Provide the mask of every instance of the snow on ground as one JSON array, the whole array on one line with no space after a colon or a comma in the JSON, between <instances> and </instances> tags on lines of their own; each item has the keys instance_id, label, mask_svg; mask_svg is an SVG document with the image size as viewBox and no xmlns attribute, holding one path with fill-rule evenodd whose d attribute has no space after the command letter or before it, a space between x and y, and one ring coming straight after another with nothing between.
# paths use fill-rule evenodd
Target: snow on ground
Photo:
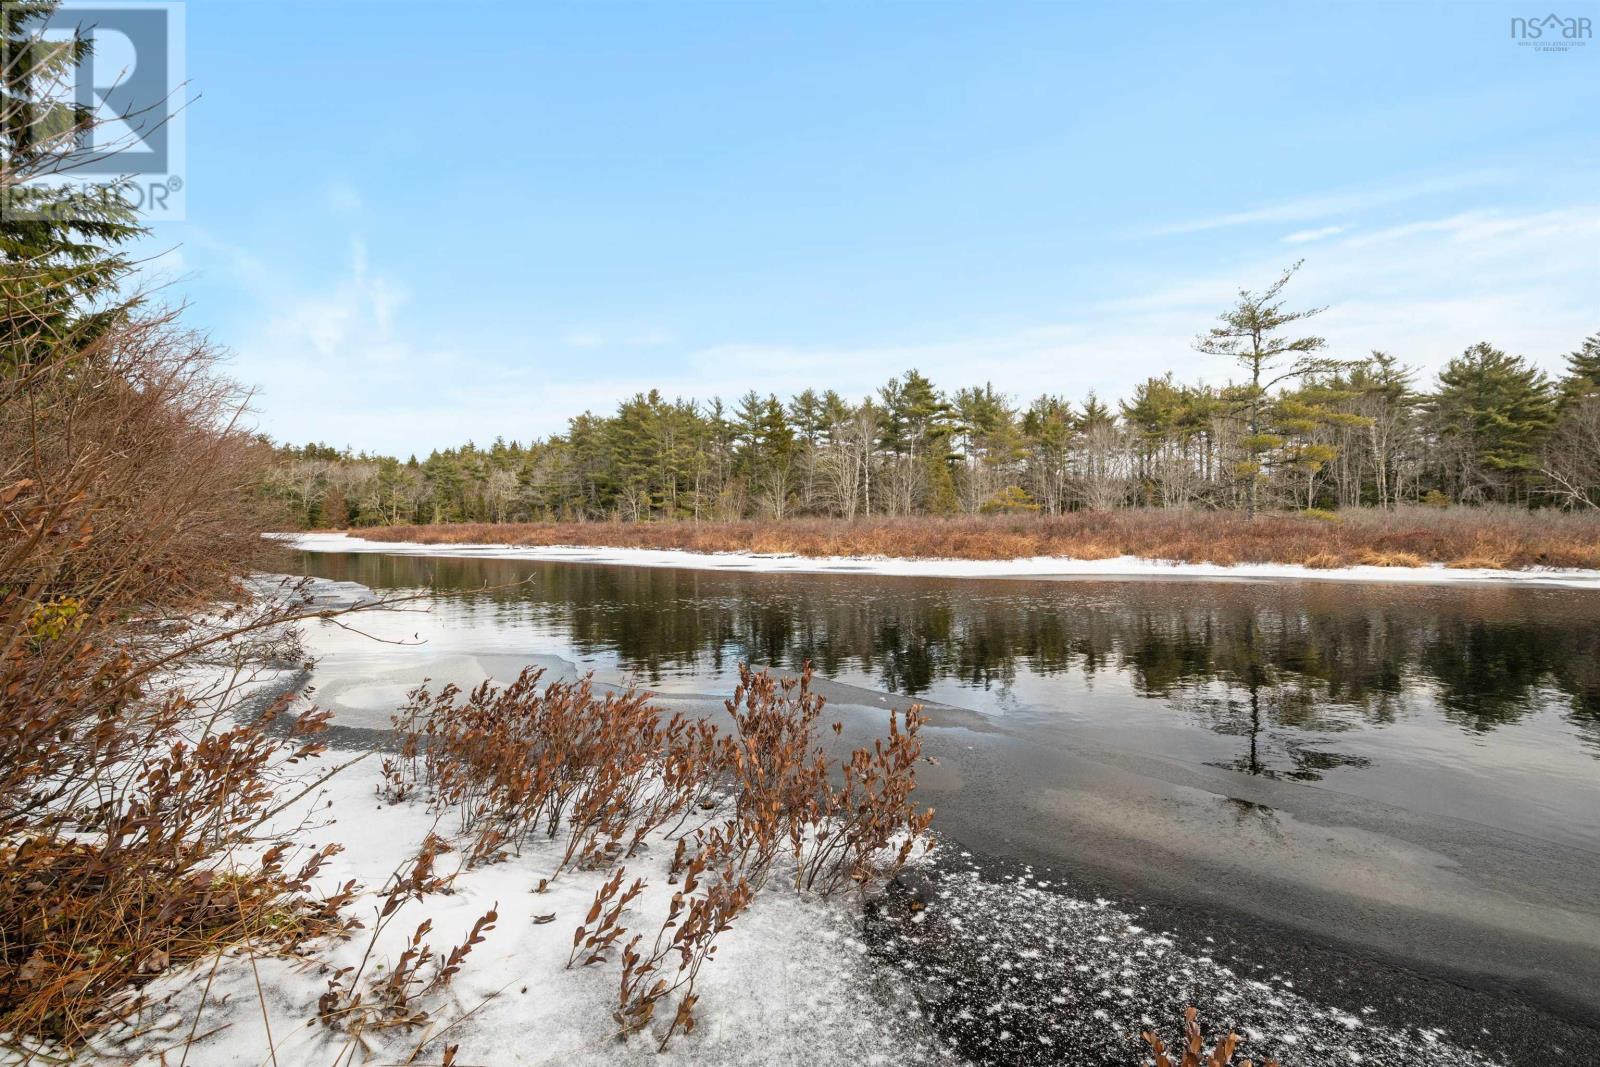
<instances>
[{"instance_id":1,"label":"snow on ground","mask_svg":"<svg viewBox=\"0 0 1600 1067\"><path fill-rule=\"evenodd\" d=\"M1425 1062L1443 1067L1492 1067L1495 1063L1438 1031L1400 1030L1311 1002L1294 991L1293 977L1265 971L1237 974L1170 932L1143 929L1138 915L1102 901L1082 901L1026 874L1005 876L981 873L952 846L942 845L887 896L866 906L851 898L826 901L792 892L777 871L701 973L697 1031L675 1038L664 1056L642 1035L620 1042L610 1016L617 990L618 963L566 970L573 929L582 921L603 873L566 871L542 895L533 889L555 867L554 847L545 844L505 863L463 871L451 894L408 904L373 952L380 976L423 917L433 920L433 949L448 950L491 905L500 917L442 1000L427 1002L433 1018L426 1028L373 1033L365 1050L314 1020L330 968L355 964L367 948L367 932L300 961L233 955L165 979L150 991L157 1004L131 1027L105 1033L82 1062L140 1065L176 1064L191 1026L201 1035L186 1062L209 1067L362 1063L439 1063L442 1044L460 1042L458 1065L608 1064L1017 1064L1128 1065L1145 1062L1139 1032L1150 1027L1173 1040L1185 1005L1199 1005L1206 1028L1232 1025L1247 1038L1240 1057L1274 1055L1287 1067ZM337 839L347 847L322 880L330 886L349 877L378 888L430 829L451 830L454 816L436 820L421 803L384 804L377 795L378 757L369 757L334 778L289 819L312 818L305 844ZM665 911L670 846L659 841L628 870L652 883L625 920L649 939ZM377 895L369 890L355 909L370 925Z\"/></svg>"},{"instance_id":2,"label":"snow on ground","mask_svg":"<svg viewBox=\"0 0 1600 1067\"><path fill-rule=\"evenodd\" d=\"M329 887L354 877L369 890L354 908L367 925L347 942L299 961L234 955L167 978L148 991L158 1005L129 1028L103 1034L85 1061L147 1065L176 1064L209 981L189 1063L208 1067L406 1062L420 1045L419 1063L440 1063L441 1044L459 1042L458 1064L834 1064L955 1062L936 1046L919 1020L893 1006L909 999L875 983L862 937L859 901L798 896L775 874L701 971L696 1031L675 1038L664 1056L642 1035L620 1043L611 1016L617 995L618 962L566 970L574 928L582 922L605 872L565 872L541 895L534 887L556 867L558 845L544 844L506 862L462 872L451 893L408 903L377 945L372 972L380 976L424 917L434 922L428 939L436 952L450 950L490 906L498 909L498 923L471 955L442 1002L433 1002L429 1027L369 1033L370 1050L356 1050L348 1036L314 1021L330 969L355 964L366 950L378 889L437 823L421 802L387 805L378 798L379 758L373 755L336 776L284 820L313 819L300 838L308 847L331 839L346 846L320 881ZM624 923L650 940L666 913L671 845L659 842L629 864L628 878L644 877L650 886L631 907ZM441 833L455 829L453 813L437 821ZM453 870L459 857L448 856L440 869Z\"/></svg>"},{"instance_id":3,"label":"snow on ground","mask_svg":"<svg viewBox=\"0 0 1600 1067\"><path fill-rule=\"evenodd\" d=\"M1139 916L1103 900L1081 900L1034 876L1030 867L1005 875L979 871L967 854L945 845L940 865L913 873L884 901L874 905L867 936L877 960L914 977L918 1001L933 1026L964 1057L976 1064L1126 1065L1147 1062L1148 1047L1139 1036L1147 1028L1175 1045L1186 1006L1195 1005L1206 1034L1231 1027L1244 1038L1236 1059L1276 1057L1285 1067L1321 1067L1325 1065L1426 1063L1443 1067L1488 1067L1498 1062L1457 1043L1439 1030L1399 1029L1378 1023L1370 1006L1352 1014L1311 1002L1294 991L1293 976L1274 973L1264 965L1241 974L1208 956L1208 945L1184 945L1181 933L1144 929Z\"/></svg>"},{"instance_id":4,"label":"snow on ground","mask_svg":"<svg viewBox=\"0 0 1600 1067\"><path fill-rule=\"evenodd\" d=\"M519 559L673 568L779 573L849 573L956 578L1149 577L1316 580L1436 584L1471 582L1495 582L1600 589L1600 570L1536 568L1518 570L1456 569L1437 564L1421 567L1356 566L1316 570L1295 564L1237 564L1183 563L1126 556L1092 561L1057 557L1035 557L1012 560L911 559L880 557L812 557L738 552L720 553L580 546L529 546L413 543L373 541L337 533L272 534L292 547L310 551L337 552L368 552L437 557Z\"/></svg>"}]
</instances>

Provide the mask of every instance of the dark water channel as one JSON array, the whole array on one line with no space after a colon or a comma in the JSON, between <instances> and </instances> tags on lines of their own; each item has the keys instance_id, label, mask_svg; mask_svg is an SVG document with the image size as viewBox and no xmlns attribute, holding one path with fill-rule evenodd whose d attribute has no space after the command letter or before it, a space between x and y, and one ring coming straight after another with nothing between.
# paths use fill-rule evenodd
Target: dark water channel
<instances>
[{"instance_id":1,"label":"dark water channel","mask_svg":"<svg viewBox=\"0 0 1600 1067\"><path fill-rule=\"evenodd\" d=\"M870 576L737 574L530 562L306 553L305 572L389 591L432 585L441 595L432 626L466 636L476 650L553 652L661 691L730 691L738 662L793 668L809 659L822 675L857 686L974 711L1008 730L1051 744L1092 742L1265 779L1312 783L1600 848L1600 597L1586 591L1484 587L1405 587L1279 582L929 580Z\"/></svg>"}]
</instances>

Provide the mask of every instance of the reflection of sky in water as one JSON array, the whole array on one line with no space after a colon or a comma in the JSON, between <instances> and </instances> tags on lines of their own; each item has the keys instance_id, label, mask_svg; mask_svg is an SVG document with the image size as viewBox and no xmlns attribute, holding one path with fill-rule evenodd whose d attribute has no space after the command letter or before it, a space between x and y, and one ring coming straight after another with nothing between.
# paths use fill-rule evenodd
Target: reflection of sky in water
<instances>
[{"instance_id":1,"label":"reflection of sky in water","mask_svg":"<svg viewBox=\"0 0 1600 1067\"><path fill-rule=\"evenodd\" d=\"M810 657L829 678L978 711L1043 743L1133 752L1412 803L1426 791L1481 813L1512 804L1528 819L1572 820L1600 805L1600 599L1581 591L1495 587L1332 586L1315 583L959 581L840 575L729 574L499 560L442 560L372 555L307 555L307 572L393 590L433 582L442 593L431 612L409 617L433 654L559 655L606 679L626 679L663 692L727 693L740 661L791 667ZM370 663L404 665L416 649L371 653Z\"/></svg>"}]
</instances>

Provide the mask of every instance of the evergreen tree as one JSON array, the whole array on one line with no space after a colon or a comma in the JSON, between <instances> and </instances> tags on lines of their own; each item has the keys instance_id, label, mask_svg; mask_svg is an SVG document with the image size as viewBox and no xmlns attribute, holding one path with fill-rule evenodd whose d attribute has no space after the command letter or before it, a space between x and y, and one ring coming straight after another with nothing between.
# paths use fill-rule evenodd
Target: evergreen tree
<instances>
[{"instance_id":1,"label":"evergreen tree","mask_svg":"<svg viewBox=\"0 0 1600 1067\"><path fill-rule=\"evenodd\" d=\"M1355 394L1328 381L1310 384L1295 392L1280 397L1272 406L1270 432L1278 440L1270 454L1272 463L1292 482L1304 481L1305 507L1310 508L1316 505L1316 478L1339 455L1339 449L1324 435L1335 427L1356 427L1366 424L1363 416L1340 410L1338 405L1351 399ZM1291 500L1298 493L1297 483L1288 490Z\"/></svg>"},{"instance_id":2,"label":"evergreen tree","mask_svg":"<svg viewBox=\"0 0 1600 1067\"><path fill-rule=\"evenodd\" d=\"M894 455L907 458L918 472L923 506L932 514L945 514L958 509L951 464L957 457L950 451L955 429L954 409L927 378L912 368L900 379L893 379L879 391L884 403L883 445Z\"/></svg>"},{"instance_id":3,"label":"evergreen tree","mask_svg":"<svg viewBox=\"0 0 1600 1067\"><path fill-rule=\"evenodd\" d=\"M829 389L823 395L821 405L822 409L821 416L823 426L830 436L840 427L849 421L855 413L855 407L835 390Z\"/></svg>"},{"instance_id":4,"label":"evergreen tree","mask_svg":"<svg viewBox=\"0 0 1600 1067\"><path fill-rule=\"evenodd\" d=\"M808 388L793 398L789 406L789 414L798 438L809 446L817 443L827 425L826 419L827 409L823 399L812 388Z\"/></svg>"},{"instance_id":5,"label":"evergreen tree","mask_svg":"<svg viewBox=\"0 0 1600 1067\"><path fill-rule=\"evenodd\" d=\"M1026 443L1027 459L1027 476L1034 498L1043 502L1044 509L1053 514L1063 512L1067 503L1067 489L1074 439L1078 432L1070 402L1060 397L1044 395L1032 401L1022 420L1022 431Z\"/></svg>"},{"instance_id":6,"label":"evergreen tree","mask_svg":"<svg viewBox=\"0 0 1600 1067\"><path fill-rule=\"evenodd\" d=\"M1600 332L1585 339L1580 350L1569 354L1567 358L1567 371L1560 384L1560 397L1563 408L1590 396L1600 395Z\"/></svg>"},{"instance_id":7,"label":"evergreen tree","mask_svg":"<svg viewBox=\"0 0 1600 1067\"><path fill-rule=\"evenodd\" d=\"M1282 444L1278 436L1268 432L1264 422L1272 390L1284 382L1314 374L1336 370L1345 364L1313 355L1325 347L1325 340L1318 336L1286 337L1282 331L1321 312L1322 308L1286 311L1280 295L1304 261L1293 264L1271 285L1259 294L1241 289L1236 305L1221 315L1218 324L1196 339L1194 348L1201 353L1231 357L1250 375L1248 383L1233 393L1247 430L1239 445L1247 456L1237 466L1237 472L1247 483L1247 514L1252 517L1257 511L1264 455Z\"/></svg>"},{"instance_id":8,"label":"evergreen tree","mask_svg":"<svg viewBox=\"0 0 1600 1067\"><path fill-rule=\"evenodd\" d=\"M1447 461L1445 476L1461 499L1525 497L1531 473L1537 469L1540 447L1555 421L1555 402L1546 376L1519 356L1512 356L1481 341L1450 362L1440 373L1437 392L1429 403L1438 454Z\"/></svg>"},{"instance_id":9,"label":"evergreen tree","mask_svg":"<svg viewBox=\"0 0 1600 1067\"><path fill-rule=\"evenodd\" d=\"M1084 432L1111 427L1115 422L1115 416L1109 407L1092 391L1085 399L1082 413L1078 416L1077 423L1080 431Z\"/></svg>"},{"instance_id":10,"label":"evergreen tree","mask_svg":"<svg viewBox=\"0 0 1600 1067\"><path fill-rule=\"evenodd\" d=\"M76 31L68 41L43 40L42 27L58 3L9 0L0 7L0 42L5 60L0 76L0 233L0 297L7 311L0 335L1 372L82 350L128 313L129 303L109 299L132 268L129 259L116 248L144 232L121 191L107 186L103 195L88 195L51 181L72 168L72 149L100 122L86 107L62 102L61 88L90 51L90 42Z\"/></svg>"}]
</instances>

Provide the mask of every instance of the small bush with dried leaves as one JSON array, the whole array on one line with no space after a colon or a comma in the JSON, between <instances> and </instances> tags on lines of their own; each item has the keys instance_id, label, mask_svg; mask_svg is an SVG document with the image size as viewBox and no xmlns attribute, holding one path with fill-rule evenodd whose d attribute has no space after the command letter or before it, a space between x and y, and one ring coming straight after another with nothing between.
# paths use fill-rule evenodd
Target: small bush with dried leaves
<instances>
[{"instance_id":1,"label":"small bush with dried leaves","mask_svg":"<svg viewBox=\"0 0 1600 1067\"><path fill-rule=\"evenodd\" d=\"M419 798L457 817L466 863L496 863L537 837L559 844L555 867L538 890L569 868L612 869L572 939L568 968L603 965L620 951L622 967L613 1017L623 1035L642 1032L659 1019L658 1005L675 998L672 1014L659 1038L661 1046L695 1027L696 979L726 933L780 861L792 868L795 889L825 895L890 878L910 857L933 815L912 803L922 718L917 708L890 718L887 736L838 758L824 751L816 727L826 701L812 690L810 668L784 680L741 666L739 686L725 705L730 726L662 713L637 692L597 695L590 680L544 684L541 672L529 669L507 686L485 683L473 691L416 689L395 722L403 737L399 753L385 761L383 791L390 802ZM647 883L629 876L627 865L655 833L677 843L666 880L677 887L653 935L632 929L631 910Z\"/></svg>"},{"instance_id":2,"label":"small bush with dried leaves","mask_svg":"<svg viewBox=\"0 0 1600 1067\"><path fill-rule=\"evenodd\" d=\"M1153 1052L1152 1067L1229 1067L1234 1064L1233 1057L1239 1042L1239 1036L1231 1030L1208 1049L1198 1021L1198 1010L1190 1006L1185 1012L1182 1040L1178 1048L1179 1059L1173 1060L1166 1045L1160 1037L1150 1030L1141 1035ZM1262 1067L1280 1067L1277 1061L1268 1059ZM1253 1061L1246 1059L1237 1067L1253 1067Z\"/></svg>"}]
</instances>

